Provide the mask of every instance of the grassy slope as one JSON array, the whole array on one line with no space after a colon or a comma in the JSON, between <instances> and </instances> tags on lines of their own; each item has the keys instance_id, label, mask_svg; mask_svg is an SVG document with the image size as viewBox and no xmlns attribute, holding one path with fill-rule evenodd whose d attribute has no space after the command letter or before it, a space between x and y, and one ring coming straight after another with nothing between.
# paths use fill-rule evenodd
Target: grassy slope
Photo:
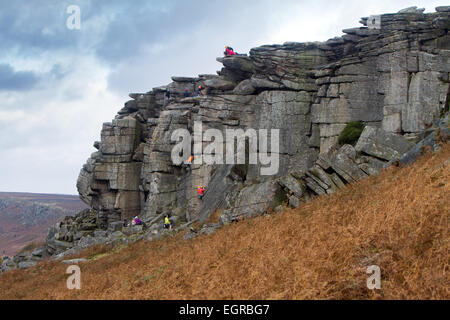
<instances>
[{"instance_id":1,"label":"grassy slope","mask_svg":"<svg viewBox=\"0 0 450 320\"><path fill-rule=\"evenodd\" d=\"M410 167L388 169L379 175L350 186L332 196L320 197L294 210L286 210L282 214L242 221L224 228L213 234L188 241L183 241L181 233L166 241L136 243L118 251L100 256L82 265L82 290L70 291L65 288L65 266L55 262L47 263L26 271L13 271L0 277L0 298L63 299L289 299L448 299L450 280L449 268L450 158L450 145L446 144L438 154L425 156ZM382 277L382 289L373 291L366 288L366 265L380 265ZM93 256L95 250L83 254Z\"/></svg>"}]
</instances>

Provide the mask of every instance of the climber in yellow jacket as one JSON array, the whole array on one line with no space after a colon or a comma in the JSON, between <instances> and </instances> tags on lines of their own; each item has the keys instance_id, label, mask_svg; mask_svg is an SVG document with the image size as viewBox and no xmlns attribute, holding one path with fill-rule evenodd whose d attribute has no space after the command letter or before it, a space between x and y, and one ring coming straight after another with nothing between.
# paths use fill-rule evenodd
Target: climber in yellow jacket
<instances>
[{"instance_id":1,"label":"climber in yellow jacket","mask_svg":"<svg viewBox=\"0 0 450 320\"><path fill-rule=\"evenodd\" d=\"M167 229L171 230L172 229L172 225L170 220L167 214L165 215L164 224L164 228Z\"/></svg>"}]
</instances>

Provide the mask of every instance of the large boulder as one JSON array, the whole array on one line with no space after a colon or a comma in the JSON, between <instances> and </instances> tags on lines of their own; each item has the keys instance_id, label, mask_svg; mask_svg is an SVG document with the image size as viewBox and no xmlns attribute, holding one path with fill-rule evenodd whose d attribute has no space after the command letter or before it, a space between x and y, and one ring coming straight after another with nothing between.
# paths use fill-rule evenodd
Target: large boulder
<instances>
[{"instance_id":1,"label":"large boulder","mask_svg":"<svg viewBox=\"0 0 450 320\"><path fill-rule=\"evenodd\" d=\"M356 152L354 147L350 145L345 145L337 150L331 149L328 155L330 165L336 173L343 178L348 182L358 181L367 177L367 176L358 166L355 161L356 159Z\"/></svg>"},{"instance_id":2,"label":"large boulder","mask_svg":"<svg viewBox=\"0 0 450 320\"><path fill-rule=\"evenodd\" d=\"M253 73L254 69L253 62L249 56L243 55L234 55L236 56L231 56L219 58L216 59L218 62L223 63L224 67L218 74L229 80L233 82L239 82L245 79L249 79Z\"/></svg>"},{"instance_id":3,"label":"large boulder","mask_svg":"<svg viewBox=\"0 0 450 320\"><path fill-rule=\"evenodd\" d=\"M443 141L443 140L447 141L450 136L450 123L449 121L450 115L448 112L445 117L436 122L436 127L428 133L428 135L407 152L402 155L399 159L400 163L409 164L414 162L419 157L423 154L426 147L428 147L435 151L439 149L439 143ZM391 160L386 166L391 166L394 160Z\"/></svg>"},{"instance_id":4,"label":"large boulder","mask_svg":"<svg viewBox=\"0 0 450 320\"><path fill-rule=\"evenodd\" d=\"M18 267L17 266L14 262L13 260L8 257L6 257L3 261L1 265L1 272L6 272L14 269Z\"/></svg>"},{"instance_id":5,"label":"large boulder","mask_svg":"<svg viewBox=\"0 0 450 320\"><path fill-rule=\"evenodd\" d=\"M36 262L32 261L23 261L18 264L18 269L24 269L29 268L35 266L36 266Z\"/></svg>"},{"instance_id":6,"label":"large boulder","mask_svg":"<svg viewBox=\"0 0 450 320\"><path fill-rule=\"evenodd\" d=\"M290 192L292 192L297 198L301 198L302 197L304 192L303 191L301 183L295 178L290 174L289 174L285 176L281 178L280 177L279 184Z\"/></svg>"},{"instance_id":7,"label":"large boulder","mask_svg":"<svg viewBox=\"0 0 450 320\"><path fill-rule=\"evenodd\" d=\"M403 9L397 12L400 13L423 13L425 10L425 8L417 8L417 6L414 6L410 7Z\"/></svg>"},{"instance_id":8,"label":"large boulder","mask_svg":"<svg viewBox=\"0 0 450 320\"><path fill-rule=\"evenodd\" d=\"M450 12L450 6L439 6L435 8L437 12Z\"/></svg>"},{"instance_id":9,"label":"large boulder","mask_svg":"<svg viewBox=\"0 0 450 320\"><path fill-rule=\"evenodd\" d=\"M204 81L204 85L207 87L214 89L221 90L232 90L236 87L236 83L233 82L218 76L217 77L211 78Z\"/></svg>"},{"instance_id":10,"label":"large boulder","mask_svg":"<svg viewBox=\"0 0 450 320\"><path fill-rule=\"evenodd\" d=\"M256 90L254 86L253 88L252 82L250 79L246 79L241 82L234 88L233 93L234 94L242 95L246 95L253 94L255 91Z\"/></svg>"},{"instance_id":11,"label":"large boulder","mask_svg":"<svg viewBox=\"0 0 450 320\"><path fill-rule=\"evenodd\" d=\"M273 181L268 181L261 183L248 185L241 190L234 203L230 213L231 220L237 219L241 217L252 217L263 214L264 212L272 210L277 206L288 200L286 195L279 184Z\"/></svg>"},{"instance_id":12,"label":"large boulder","mask_svg":"<svg viewBox=\"0 0 450 320\"><path fill-rule=\"evenodd\" d=\"M364 153L381 159L388 160L388 161L399 157L412 148L414 144L406 140L402 136L387 132L382 129L370 126L366 126L359 139L355 147L356 151Z\"/></svg>"},{"instance_id":13,"label":"large boulder","mask_svg":"<svg viewBox=\"0 0 450 320\"><path fill-rule=\"evenodd\" d=\"M229 56L221 58L219 58L215 59L219 62L223 63L224 66L231 69L242 71L242 72L253 73L254 70L253 63L250 57L241 55L237 55L233 56Z\"/></svg>"}]
</instances>

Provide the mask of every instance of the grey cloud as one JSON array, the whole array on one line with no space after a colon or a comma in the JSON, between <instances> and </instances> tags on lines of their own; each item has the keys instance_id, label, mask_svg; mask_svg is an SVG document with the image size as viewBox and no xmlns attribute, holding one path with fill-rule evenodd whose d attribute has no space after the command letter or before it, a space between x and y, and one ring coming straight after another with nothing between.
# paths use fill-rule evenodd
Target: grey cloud
<instances>
[{"instance_id":1,"label":"grey cloud","mask_svg":"<svg viewBox=\"0 0 450 320\"><path fill-rule=\"evenodd\" d=\"M0 15L0 50L13 53L18 56L33 57L42 52L49 51L65 53L69 50L87 54L92 50L100 59L113 65L126 61L139 54L149 45L157 43L164 43L178 36L183 36L194 41L194 32L199 29L211 29L216 37L225 37L246 30L260 33L264 31L264 21L278 5L268 0L255 1L255 5L235 0L229 0L225 3L220 1L196 0L192 1L170 0L159 1L139 0L130 1L116 0L38 0L32 1L19 0L12 2L3 0ZM72 4L79 5L81 10L81 30L75 31L66 29L67 7ZM260 16L255 24L254 16Z\"/></svg>"},{"instance_id":2,"label":"grey cloud","mask_svg":"<svg viewBox=\"0 0 450 320\"><path fill-rule=\"evenodd\" d=\"M11 65L7 64L0 64L0 91L24 91L34 89L40 85L44 87L49 84L53 81L59 81L65 76L69 73L61 68L59 64L54 64L49 72L43 73L38 74L33 71L16 71Z\"/></svg>"},{"instance_id":3,"label":"grey cloud","mask_svg":"<svg viewBox=\"0 0 450 320\"><path fill-rule=\"evenodd\" d=\"M50 71L46 75L48 79L59 80L63 79L69 72L68 71L63 69L63 68L60 64L57 64L53 65Z\"/></svg>"},{"instance_id":4,"label":"grey cloud","mask_svg":"<svg viewBox=\"0 0 450 320\"><path fill-rule=\"evenodd\" d=\"M26 56L32 56L46 50L56 50L60 48L65 48L72 47L77 43L73 39L79 35L75 33L70 33L65 24L66 19L65 10L67 6L63 1L52 0L48 1L2 1L2 9L0 13L0 28L2 31L0 34L0 48L4 51L15 50L17 55Z\"/></svg>"},{"instance_id":5,"label":"grey cloud","mask_svg":"<svg viewBox=\"0 0 450 320\"><path fill-rule=\"evenodd\" d=\"M203 46L213 38L224 38L242 35L245 30L248 37L250 33L265 33L265 18L270 15L271 11L276 5L271 1L264 0L258 1L256 6L240 1L230 0L225 3L217 1L197 0L195 1L145 1L121 2L115 7L110 7L115 10L116 14L109 24L104 37L97 47L96 53L101 57L112 63L120 63L140 54L143 49L153 44L164 44L178 37L185 39L190 39L190 42L200 48L199 43ZM210 34L205 39L196 39L195 35L198 30L211 30ZM254 16L260 16L256 22Z\"/></svg>"},{"instance_id":6,"label":"grey cloud","mask_svg":"<svg viewBox=\"0 0 450 320\"><path fill-rule=\"evenodd\" d=\"M10 65L6 64L0 64L0 91L19 91L28 90L32 88L37 84L39 80L39 76L34 73L30 71L15 71Z\"/></svg>"}]
</instances>

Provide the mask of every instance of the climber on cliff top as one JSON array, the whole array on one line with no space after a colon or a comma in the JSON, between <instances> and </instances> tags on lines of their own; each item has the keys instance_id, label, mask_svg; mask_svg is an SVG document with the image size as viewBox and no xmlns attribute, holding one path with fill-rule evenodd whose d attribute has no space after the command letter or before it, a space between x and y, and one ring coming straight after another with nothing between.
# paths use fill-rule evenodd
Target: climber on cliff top
<instances>
[{"instance_id":1,"label":"climber on cliff top","mask_svg":"<svg viewBox=\"0 0 450 320\"><path fill-rule=\"evenodd\" d=\"M231 56L236 55L236 54L233 49L234 48L228 47L230 46L225 46L225 48L224 55L227 56Z\"/></svg>"},{"instance_id":2,"label":"climber on cliff top","mask_svg":"<svg viewBox=\"0 0 450 320\"><path fill-rule=\"evenodd\" d=\"M198 197L201 201L202 200L205 192L206 192L206 190L203 186L199 186L197 187Z\"/></svg>"},{"instance_id":3,"label":"climber on cliff top","mask_svg":"<svg viewBox=\"0 0 450 320\"><path fill-rule=\"evenodd\" d=\"M196 92L196 96L199 96L203 94L202 92L203 88L201 85L199 85Z\"/></svg>"}]
</instances>

